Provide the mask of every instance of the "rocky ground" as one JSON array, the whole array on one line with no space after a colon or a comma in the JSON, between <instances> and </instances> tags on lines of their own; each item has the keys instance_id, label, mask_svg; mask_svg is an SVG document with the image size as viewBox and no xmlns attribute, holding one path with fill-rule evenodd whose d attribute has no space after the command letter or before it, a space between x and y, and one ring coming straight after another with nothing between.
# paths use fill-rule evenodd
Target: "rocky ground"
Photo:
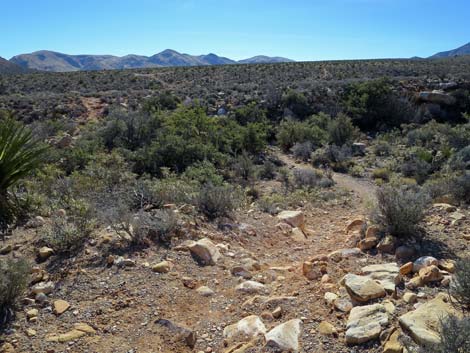
<instances>
[{"instance_id":1,"label":"rocky ground","mask_svg":"<svg viewBox=\"0 0 470 353\"><path fill-rule=\"evenodd\" d=\"M1 352L101 352L132 353L169 352L211 352L240 353L281 351L304 352L403 352L400 336L409 336L419 343L435 341L438 321L446 313L455 312L446 294L454 269L453 259L468 254L470 211L443 203L432 206L424 225L428 238L423 242L401 244L391 237L380 238L376 228L368 223L366 206L374 198L373 184L342 175L335 175L336 189L346 190L337 199L282 212L274 216L252 209L237 214L232 221L220 228L195 216L186 209L174 210L181 214L185 223L172 248L154 247L117 252L115 245L120 239L106 230L87 243L83 251L70 259L58 259L50 249L31 247L47 219L39 219L29 228L19 229L2 244L1 256L25 256L35 260L31 284L13 325L1 338ZM287 159L291 168L303 167ZM275 183L269 187L281 187Z\"/></svg>"}]
</instances>

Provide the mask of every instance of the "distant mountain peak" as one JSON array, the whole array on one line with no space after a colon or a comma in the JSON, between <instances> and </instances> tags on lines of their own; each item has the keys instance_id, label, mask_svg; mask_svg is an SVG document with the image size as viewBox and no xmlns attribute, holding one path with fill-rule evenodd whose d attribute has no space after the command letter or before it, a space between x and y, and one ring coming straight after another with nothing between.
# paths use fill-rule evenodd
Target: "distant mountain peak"
<instances>
[{"instance_id":1,"label":"distant mountain peak","mask_svg":"<svg viewBox=\"0 0 470 353\"><path fill-rule=\"evenodd\" d=\"M120 57L111 55L70 55L47 50L42 50L27 54L16 55L9 61L24 68L34 69L44 71L57 71L62 72L69 71L92 70L137 68L143 68L177 66L194 66L239 64L289 62L293 60L278 57L258 56L248 59L237 61L211 53L204 55L195 56L178 52L172 49L166 49L161 52L153 55L149 57L140 55L130 54Z\"/></svg>"},{"instance_id":2,"label":"distant mountain peak","mask_svg":"<svg viewBox=\"0 0 470 353\"><path fill-rule=\"evenodd\" d=\"M429 58L438 58L453 57L457 56L470 55L470 42L468 42L468 43L458 48L451 50L437 53Z\"/></svg>"}]
</instances>

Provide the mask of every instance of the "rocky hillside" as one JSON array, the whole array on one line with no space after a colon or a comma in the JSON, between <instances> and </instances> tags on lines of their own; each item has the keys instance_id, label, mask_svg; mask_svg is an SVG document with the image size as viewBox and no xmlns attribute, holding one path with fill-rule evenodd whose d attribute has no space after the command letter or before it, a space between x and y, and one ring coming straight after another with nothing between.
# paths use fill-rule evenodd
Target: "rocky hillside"
<instances>
[{"instance_id":1,"label":"rocky hillside","mask_svg":"<svg viewBox=\"0 0 470 353\"><path fill-rule=\"evenodd\" d=\"M49 51L40 51L29 54L23 54L13 57L10 62L25 68L47 71L63 72L87 70L102 70L159 67L182 66L195 66L218 65L234 64L241 63L245 64L252 63L269 63L288 62L292 60L278 57L259 56L245 60L237 61L222 57L212 54L195 56L187 54L182 54L173 50L167 49L167 50L149 57L136 55L128 55L120 57L109 55L69 55L61 53Z\"/></svg>"}]
</instances>

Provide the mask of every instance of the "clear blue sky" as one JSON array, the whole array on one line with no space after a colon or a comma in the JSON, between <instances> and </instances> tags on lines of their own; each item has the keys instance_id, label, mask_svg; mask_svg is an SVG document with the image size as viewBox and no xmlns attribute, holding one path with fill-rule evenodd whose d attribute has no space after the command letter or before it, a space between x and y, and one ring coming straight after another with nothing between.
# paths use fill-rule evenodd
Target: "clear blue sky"
<instances>
[{"instance_id":1,"label":"clear blue sky","mask_svg":"<svg viewBox=\"0 0 470 353\"><path fill-rule=\"evenodd\" d=\"M0 56L8 58L17 54L44 49L73 54L105 54L124 55L129 53L151 55L168 48L192 54L205 54L210 52L236 59L241 59L259 54L283 56L298 60L308 60L428 56L438 51L452 49L470 41L470 0L211 0L0 0L1 9Z\"/></svg>"}]
</instances>

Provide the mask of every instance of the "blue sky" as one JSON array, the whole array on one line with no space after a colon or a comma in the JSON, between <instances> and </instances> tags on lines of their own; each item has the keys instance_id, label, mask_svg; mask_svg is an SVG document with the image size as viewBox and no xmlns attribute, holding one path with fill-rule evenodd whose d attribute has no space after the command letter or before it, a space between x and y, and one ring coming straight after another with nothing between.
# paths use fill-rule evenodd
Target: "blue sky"
<instances>
[{"instance_id":1,"label":"blue sky","mask_svg":"<svg viewBox=\"0 0 470 353\"><path fill-rule=\"evenodd\" d=\"M73 54L106 54L123 55L131 53L145 55L151 55L168 48L192 54L206 54L210 52L236 59L241 59L259 54L283 56L298 60L312 60L428 56L438 51L452 49L470 41L470 1L466 0L225 0L28 0L20 1L0 0L1 9L0 56L8 58L17 54L44 49Z\"/></svg>"}]
</instances>

